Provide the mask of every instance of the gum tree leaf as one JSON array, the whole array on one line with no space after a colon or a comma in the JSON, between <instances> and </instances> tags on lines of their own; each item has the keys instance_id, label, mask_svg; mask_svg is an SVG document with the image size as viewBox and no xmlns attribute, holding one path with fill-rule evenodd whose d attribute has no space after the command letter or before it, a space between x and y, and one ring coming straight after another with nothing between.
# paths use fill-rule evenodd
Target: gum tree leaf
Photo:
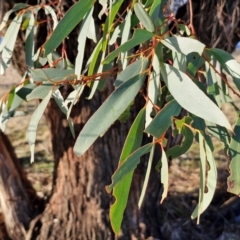
<instances>
[{"instance_id":1,"label":"gum tree leaf","mask_svg":"<svg viewBox=\"0 0 240 240\"><path fill-rule=\"evenodd\" d=\"M239 157L240 151L240 137L239 139L240 133L240 117L238 117L234 130L234 134L231 139L229 148L228 153L229 156L231 160L229 167L230 173L230 175L227 180L228 187L227 191L237 195L239 196L240 194L240 171L239 173L240 165Z\"/></svg>"},{"instance_id":2,"label":"gum tree leaf","mask_svg":"<svg viewBox=\"0 0 240 240\"><path fill-rule=\"evenodd\" d=\"M63 18L58 24L55 30L51 36L48 40L43 46L43 48L45 51L45 55L47 55L57 48L61 43L68 35L77 25L90 10L93 5L95 1L93 0L80 0L71 7L64 16Z\"/></svg>"},{"instance_id":3,"label":"gum tree leaf","mask_svg":"<svg viewBox=\"0 0 240 240\"><path fill-rule=\"evenodd\" d=\"M36 136L38 124L44 112L51 97L52 93L52 91L49 91L48 95L44 98L32 115L30 120L27 132L27 137L29 145L30 143L31 159L31 163L34 162L34 150L36 138Z\"/></svg>"},{"instance_id":4,"label":"gum tree leaf","mask_svg":"<svg viewBox=\"0 0 240 240\"><path fill-rule=\"evenodd\" d=\"M172 102L167 103L164 107L156 116L145 130L145 131L153 136L157 139L160 138L171 125L172 123L172 117L175 116L179 115L181 108L179 104L174 100L170 101Z\"/></svg>"},{"instance_id":5,"label":"gum tree leaf","mask_svg":"<svg viewBox=\"0 0 240 240\"><path fill-rule=\"evenodd\" d=\"M140 157L147 153L149 153L152 148L153 144L154 143L150 143L143 146L135 151L119 166L115 172L112 177L112 184L108 186L107 187L107 191L110 192L116 186L130 173L135 169L140 162Z\"/></svg>"},{"instance_id":6,"label":"gum tree leaf","mask_svg":"<svg viewBox=\"0 0 240 240\"><path fill-rule=\"evenodd\" d=\"M140 44L141 44L152 38L154 35L154 34L146 30L142 29L136 29L134 33L132 38L125 43L119 47L114 51L109 54L103 62L103 64L109 63L111 61L118 56L118 54L122 52L122 53L126 52Z\"/></svg>"},{"instance_id":7,"label":"gum tree leaf","mask_svg":"<svg viewBox=\"0 0 240 240\"><path fill-rule=\"evenodd\" d=\"M155 28L151 18L150 17L140 3L135 3L134 6L134 10L139 20L143 25L146 29L147 30L150 32L154 32Z\"/></svg>"},{"instance_id":8,"label":"gum tree leaf","mask_svg":"<svg viewBox=\"0 0 240 240\"><path fill-rule=\"evenodd\" d=\"M162 203L165 198L167 197L168 189L168 178L169 180L168 173L168 160L164 149L161 145L162 150L161 165L162 165L161 168L161 182L163 185L163 191L160 203Z\"/></svg>"},{"instance_id":9,"label":"gum tree leaf","mask_svg":"<svg viewBox=\"0 0 240 240\"><path fill-rule=\"evenodd\" d=\"M205 47L205 45L197 40L195 39L184 37L180 37L175 36L171 37L167 37L165 38L161 41L165 46L173 51L181 53L185 55L188 55L189 53L196 52L200 54L198 55L201 55ZM192 47L189 47L190 46Z\"/></svg>"},{"instance_id":10,"label":"gum tree leaf","mask_svg":"<svg viewBox=\"0 0 240 240\"><path fill-rule=\"evenodd\" d=\"M124 211L126 207L129 193L132 180L133 172L134 171L132 171L127 174L119 184L113 188L113 194L112 194L115 198L115 202L111 205L110 210L110 214L111 224L115 234L118 234L120 231ZM145 108L143 108L139 113L137 116L130 129L123 148L122 151L119 161L119 166L124 162L129 155L141 146L144 126L144 122Z\"/></svg>"},{"instance_id":11,"label":"gum tree leaf","mask_svg":"<svg viewBox=\"0 0 240 240\"><path fill-rule=\"evenodd\" d=\"M83 155L88 148L94 143L96 139L100 136L114 123L127 107L133 100L142 86L145 78L145 74L140 74L126 81L117 88L107 99L88 121L83 128L78 137L74 147L74 152L79 156ZM148 64L148 60L143 59L142 63L138 64L142 64L143 70L147 68ZM103 121L99 122L100 118L105 120ZM126 68L124 71L128 71Z\"/></svg>"},{"instance_id":12,"label":"gum tree leaf","mask_svg":"<svg viewBox=\"0 0 240 240\"><path fill-rule=\"evenodd\" d=\"M164 81L167 85L168 89L177 102L185 109L193 114L206 120L224 127L232 131L231 126L226 117L216 104L212 102L206 94L201 90L198 87L186 74L171 66L167 64L161 64L161 70Z\"/></svg>"},{"instance_id":13,"label":"gum tree leaf","mask_svg":"<svg viewBox=\"0 0 240 240\"><path fill-rule=\"evenodd\" d=\"M237 87L240 92L240 66L238 62L228 53L220 49L214 48L211 49L207 49L205 50L207 54L213 55L218 62L219 62L221 66L228 74L232 76L234 83Z\"/></svg>"}]
</instances>

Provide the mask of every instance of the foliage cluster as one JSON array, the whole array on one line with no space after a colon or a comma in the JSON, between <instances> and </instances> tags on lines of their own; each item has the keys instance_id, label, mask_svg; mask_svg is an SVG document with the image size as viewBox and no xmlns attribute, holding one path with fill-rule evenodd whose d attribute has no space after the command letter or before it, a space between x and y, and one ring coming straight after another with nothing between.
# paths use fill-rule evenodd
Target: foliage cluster
<instances>
[{"instance_id":1,"label":"foliage cluster","mask_svg":"<svg viewBox=\"0 0 240 240\"><path fill-rule=\"evenodd\" d=\"M55 12L54 3L36 6L32 6L25 4L16 4L5 16L0 26L0 30L5 29L5 35L0 47L2 58L0 69L2 75L9 66L18 32L22 31L25 35L25 44L26 62L28 69L19 85L13 87L10 92L5 94L0 101L0 125L3 132L9 118L25 114L17 110L22 102L37 99L42 100L32 116L27 132L27 136L31 151L31 161L34 161L34 148L38 124L50 99L54 99L61 110L65 115L74 138L75 136L74 127L70 115L72 108L80 98L85 88L92 89L88 98L90 102L96 91L102 91L112 75L116 76L114 83L115 89L102 105L88 121L76 138L74 152L79 156L83 155L99 136L100 138L116 120L125 121L128 117L135 98L140 92L145 100L145 105L136 117L130 129L119 160L119 165L112 177L112 183L106 187L107 191L113 194L115 201L110 210L110 217L114 233L119 233L134 171L138 164L142 155L150 153L145 179L139 202L140 208L145 194L152 165L155 147L161 147L162 155L155 169L160 173L163 190L161 202L166 198L168 189L168 159L178 157L188 151L194 139L198 140L200 153L200 175L199 202L192 214L192 218L200 219L201 213L208 207L214 194L217 181L217 174L215 162L212 152L214 147L211 140L210 135L218 138L224 143L226 152L231 157L230 174L228 181L228 191L239 195L240 181L237 158L240 150L240 119L239 117L233 130L221 109L222 104L227 102L233 106L238 114L239 110L234 104L229 93L231 91L239 96L240 84L240 69L238 63L227 53L219 49L214 48L208 49L192 35L191 30L182 22L176 20L167 7L167 1L152 0L134 1L119 15L119 10L124 0L98 1L103 6L98 18L106 17L100 38L96 33L93 15L95 4L95 0L80 0L71 7L61 20L60 14ZM63 48L61 56L57 53L56 49L79 23L81 23L78 40L78 53L74 64L70 63ZM38 49L34 48L34 37L38 27L37 16L40 9L44 10L50 21L51 30L45 44ZM184 137L181 144L166 149L167 142L171 139L166 137L166 131L172 127L172 137L180 134ZM96 45L89 59L84 64L84 55L87 38L93 40ZM72 86L72 92L64 99L61 93L61 86L67 84ZM228 81L222 73L222 68L233 77L234 88ZM146 133L151 137L152 142L142 146L142 136ZM181 109L186 109L187 113L181 117ZM173 28L169 30L169 21L173 22ZM9 19L14 13L14 19Z\"/></svg>"}]
</instances>

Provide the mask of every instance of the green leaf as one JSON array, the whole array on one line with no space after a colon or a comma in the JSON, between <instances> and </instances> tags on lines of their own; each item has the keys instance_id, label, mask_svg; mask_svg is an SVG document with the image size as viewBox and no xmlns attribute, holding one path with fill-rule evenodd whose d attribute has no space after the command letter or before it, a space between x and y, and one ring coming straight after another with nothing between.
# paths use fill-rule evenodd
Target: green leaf
<instances>
[{"instance_id":1,"label":"green leaf","mask_svg":"<svg viewBox=\"0 0 240 240\"><path fill-rule=\"evenodd\" d=\"M223 113L209 98L203 91L199 89L197 85L184 73L171 66L167 64L161 64L162 75L165 82L170 92L178 103L184 108L191 113L208 121L215 123L228 129L232 131L231 126L226 117Z\"/></svg>"},{"instance_id":2,"label":"green leaf","mask_svg":"<svg viewBox=\"0 0 240 240\"><path fill-rule=\"evenodd\" d=\"M38 124L44 112L51 97L52 93L50 90L48 94L39 105L32 115L30 120L27 132L27 137L29 145L30 143L31 159L31 163L34 162L34 148L36 139L36 135Z\"/></svg>"},{"instance_id":3,"label":"green leaf","mask_svg":"<svg viewBox=\"0 0 240 240\"><path fill-rule=\"evenodd\" d=\"M4 74L5 70L9 67L13 52L15 43L17 38L18 32L21 25L23 15L17 15L13 20L8 28L3 40L1 44L0 45L0 52L2 52L1 56L0 67L0 74Z\"/></svg>"},{"instance_id":4,"label":"green leaf","mask_svg":"<svg viewBox=\"0 0 240 240\"><path fill-rule=\"evenodd\" d=\"M155 147L155 145L153 145L150 152L147 168L142 189L138 203L139 210L141 208L144 197L146 193L147 186L149 181L150 174L152 166L154 153ZM154 143L154 140L153 141Z\"/></svg>"},{"instance_id":5,"label":"green leaf","mask_svg":"<svg viewBox=\"0 0 240 240\"><path fill-rule=\"evenodd\" d=\"M143 67L143 61L144 60L140 59L136 61L127 66L126 69L123 70L125 71L121 71L114 83L114 86L117 87L119 86L126 81L133 77L138 75L144 70L146 70Z\"/></svg>"},{"instance_id":6,"label":"green leaf","mask_svg":"<svg viewBox=\"0 0 240 240\"><path fill-rule=\"evenodd\" d=\"M67 116L68 111L68 107L65 102L61 93L59 90L60 89L56 89L52 95L55 101L62 112ZM67 119L69 127L73 137L75 138L75 134L74 127L72 120L69 118Z\"/></svg>"},{"instance_id":7,"label":"green leaf","mask_svg":"<svg viewBox=\"0 0 240 240\"><path fill-rule=\"evenodd\" d=\"M167 150L167 156L169 157L176 158L180 156L186 152L188 151L188 150L191 146L193 142L194 137L193 133L191 129L185 125L184 126L185 121L189 121L187 120L192 118L187 117L183 117L185 118L181 120L176 120L176 122L175 122L180 134L181 134L184 136L184 140L182 141L180 145L173 146L173 147ZM181 126L177 125L180 123L178 122L181 122Z\"/></svg>"},{"instance_id":8,"label":"green leaf","mask_svg":"<svg viewBox=\"0 0 240 240\"><path fill-rule=\"evenodd\" d=\"M188 55L189 53L196 52L200 55L201 55L205 47L205 45L197 40L190 38L186 37L182 37L174 36L172 37L167 37L165 38L161 41L165 46L173 51L175 51L183 54ZM189 47L190 46L192 47Z\"/></svg>"},{"instance_id":9,"label":"green leaf","mask_svg":"<svg viewBox=\"0 0 240 240\"><path fill-rule=\"evenodd\" d=\"M26 96L26 100L29 101L36 99L38 100L39 99L44 99L53 88L53 84L49 83L45 83L43 84L38 86L34 89L32 90L30 94Z\"/></svg>"},{"instance_id":10,"label":"green leaf","mask_svg":"<svg viewBox=\"0 0 240 240\"><path fill-rule=\"evenodd\" d=\"M78 137L74 147L74 152L79 156L83 155L88 148L93 144L96 139L106 131L123 112L127 107L133 100L142 86L145 78L145 74L139 74L120 85L107 99L97 111L93 115L88 121L83 128ZM144 59L138 64L142 64L143 70L147 68L148 64L148 60ZM105 119L99 123L99 119Z\"/></svg>"},{"instance_id":11,"label":"green leaf","mask_svg":"<svg viewBox=\"0 0 240 240\"><path fill-rule=\"evenodd\" d=\"M207 49L205 50L207 54L213 55L216 59L220 63L222 68L230 75L232 76L234 83L237 87L240 92L240 66L238 62L228 53L220 49L214 48L212 49Z\"/></svg>"},{"instance_id":12,"label":"green leaf","mask_svg":"<svg viewBox=\"0 0 240 240\"><path fill-rule=\"evenodd\" d=\"M168 178L169 180L168 173L168 160L165 152L163 147L161 145L162 150L161 163L162 167L161 165L161 182L163 185L163 191L160 203L162 203L165 198L167 197L168 189Z\"/></svg>"},{"instance_id":13,"label":"green leaf","mask_svg":"<svg viewBox=\"0 0 240 240\"><path fill-rule=\"evenodd\" d=\"M199 134L200 154L200 180L199 199L199 203L192 214L191 218L198 218L197 222L199 225L200 218L200 214L204 212L210 204L212 200L217 184L217 170L214 158L213 157L212 152L206 141L203 138L201 134ZM206 159L208 163L209 164L207 166L206 164ZM207 176L206 178L206 174L207 172Z\"/></svg>"},{"instance_id":14,"label":"green leaf","mask_svg":"<svg viewBox=\"0 0 240 240\"><path fill-rule=\"evenodd\" d=\"M239 172L240 166L239 156L240 154L240 137L239 139L240 133L240 117L238 117L234 130L234 133L231 139L229 148L228 153L229 156L231 160L229 167L230 173L230 175L227 180L228 187L227 191L231 193L236 194L238 197L240 194L240 170Z\"/></svg>"},{"instance_id":15,"label":"green leaf","mask_svg":"<svg viewBox=\"0 0 240 240\"><path fill-rule=\"evenodd\" d=\"M175 116L179 115L181 108L179 104L174 100L172 100L172 101L166 104L163 109L159 112L146 129L145 131L153 136L158 139L159 138L165 133L167 129L171 126L172 122L172 117Z\"/></svg>"},{"instance_id":16,"label":"green leaf","mask_svg":"<svg viewBox=\"0 0 240 240\"><path fill-rule=\"evenodd\" d=\"M88 33L91 20L93 11L93 6L90 11L86 14L81 25L78 38L78 53L75 62L75 73L78 77L78 79L80 79L80 75L82 71L83 60L85 51L86 40L87 38L87 33Z\"/></svg>"},{"instance_id":17,"label":"green leaf","mask_svg":"<svg viewBox=\"0 0 240 240\"><path fill-rule=\"evenodd\" d=\"M25 39L26 39L25 47L26 65L30 67L33 67L33 63L34 49L34 21L35 21L33 13L32 15L31 13L28 25L26 31Z\"/></svg>"},{"instance_id":18,"label":"green leaf","mask_svg":"<svg viewBox=\"0 0 240 240\"><path fill-rule=\"evenodd\" d=\"M120 231L124 211L126 207L129 193L133 174L133 171L130 171L123 179L118 185L113 188L113 195L115 198L115 202L111 205L110 210L110 218L112 227L115 234L118 234ZM144 120L145 108L143 108L139 113L137 116L130 129L123 148L122 151L121 156L119 160L119 165L121 165L129 155L141 146L142 138L143 134L142 134L144 127Z\"/></svg>"},{"instance_id":19,"label":"green leaf","mask_svg":"<svg viewBox=\"0 0 240 240\"><path fill-rule=\"evenodd\" d=\"M153 143L150 143L143 146L135 151L119 166L115 172L112 177L112 184L107 187L107 191L110 192L116 186L130 173L135 169L140 162L140 157L147 153L152 149Z\"/></svg>"},{"instance_id":20,"label":"green leaf","mask_svg":"<svg viewBox=\"0 0 240 240\"><path fill-rule=\"evenodd\" d=\"M103 62L103 64L109 63L111 61L118 56L118 54L122 52L122 53L126 52L140 44L141 44L152 38L154 35L154 34L143 29L136 29L134 33L132 38L125 43L119 47L114 51L109 54Z\"/></svg>"},{"instance_id":21,"label":"green leaf","mask_svg":"<svg viewBox=\"0 0 240 240\"><path fill-rule=\"evenodd\" d=\"M6 13L4 16L4 17L0 25L0 31L4 29L3 28L8 24L9 17L12 13L28 7L30 6L30 5L22 3L17 3L19 4L15 4L12 9L7 12Z\"/></svg>"},{"instance_id":22,"label":"green leaf","mask_svg":"<svg viewBox=\"0 0 240 240\"><path fill-rule=\"evenodd\" d=\"M113 24L113 20L114 22L117 13L118 13L121 6L123 2L123 0L114 0L109 2L109 12L106 20L104 26L103 34L103 38L102 51L105 52L107 47L107 43L109 40L109 32L111 31Z\"/></svg>"},{"instance_id":23,"label":"green leaf","mask_svg":"<svg viewBox=\"0 0 240 240\"><path fill-rule=\"evenodd\" d=\"M76 79L77 79L77 77L74 73L74 70L63 69L49 68L46 68L42 69L29 69L31 77L32 78L34 82L42 82L47 81L50 83L56 83L64 81L72 81Z\"/></svg>"},{"instance_id":24,"label":"green leaf","mask_svg":"<svg viewBox=\"0 0 240 240\"><path fill-rule=\"evenodd\" d=\"M154 32L155 28L151 18L149 16L140 3L135 3L134 6L134 10L139 20L143 25L146 29L147 30L150 32Z\"/></svg>"},{"instance_id":25,"label":"green leaf","mask_svg":"<svg viewBox=\"0 0 240 240\"><path fill-rule=\"evenodd\" d=\"M64 16L63 18L58 24L56 28L51 36L45 44L44 43L43 48L45 51L45 56L52 52L53 52L53 50L57 48L61 43L68 35L77 25L90 10L93 5L95 1L93 0L80 0L71 7Z\"/></svg>"}]
</instances>

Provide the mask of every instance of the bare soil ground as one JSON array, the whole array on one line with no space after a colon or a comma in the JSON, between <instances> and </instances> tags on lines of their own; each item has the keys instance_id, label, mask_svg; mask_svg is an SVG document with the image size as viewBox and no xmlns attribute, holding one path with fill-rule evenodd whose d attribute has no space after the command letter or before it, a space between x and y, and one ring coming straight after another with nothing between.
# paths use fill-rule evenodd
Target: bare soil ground
<instances>
[{"instance_id":1,"label":"bare soil ground","mask_svg":"<svg viewBox=\"0 0 240 240\"><path fill-rule=\"evenodd\" d=\"M215 239L219 240L230 239L240 239L240 200L234 195L227 193L227 189L226 180L229 175L228 168L229 163L225 156L219 154L219 150L222 148L222 144L214 139L215 149L214 156L216 157L218 169L218 185L216 193L211 205L202 216L200 225L197 225L195 220L191 220L190 216L194 209L198 201L199 175L199 156L197 144L195 144L190 151L179 159L174 160L170 168L169 191L168 197L162 205L162 220L161 224L162 239L172 240L199 239ZM35 188L40 196L47 196L51 190L53 165L53 159L51 149L51 143L49 131L44 118L40 121L37 137L35 152L35 162L30 165L30 156L29 145L26 139L26 132L31 115L33 111L38 103L34 101L24 104L21 108L26 112L26 116L11 118L7 124L6 133L11 140L17 155ZM0 76L0 97L9 90L11 86L21 81L21 78L12 67L7 71L5 76ZM231 106L225 105L224 110L230 120L233 125L237 117Z\"/></svg>"}]
</instances>

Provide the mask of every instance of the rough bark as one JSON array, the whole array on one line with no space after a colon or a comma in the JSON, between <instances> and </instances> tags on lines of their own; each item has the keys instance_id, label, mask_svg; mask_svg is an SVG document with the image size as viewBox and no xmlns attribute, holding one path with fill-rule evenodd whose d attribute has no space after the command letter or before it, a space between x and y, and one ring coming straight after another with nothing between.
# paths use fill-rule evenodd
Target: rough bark
<instances>
[{"instance_id":1,"label":"rough bark","mask_svg":"<svg viewBox=\"0 0 240 240\"><path fill-rule=\"evenodd\" d=\"M28 228L30 223L39 212L40 211L39 207L40 201L37 196L35 191L32 187L21 167L14 153L14 151L8 138L0 131L0 150L1 148L0 157L0 203L3 217L8 235L12 239L25 239Z\"/></svg>"}]
</instances>

